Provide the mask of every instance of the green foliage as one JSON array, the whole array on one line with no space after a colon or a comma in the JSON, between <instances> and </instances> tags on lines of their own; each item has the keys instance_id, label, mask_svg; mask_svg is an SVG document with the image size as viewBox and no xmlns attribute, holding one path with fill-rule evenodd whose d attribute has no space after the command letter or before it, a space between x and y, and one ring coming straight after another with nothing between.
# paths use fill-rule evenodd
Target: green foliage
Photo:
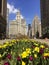
<instances>
[{"instance_id":1,"label":"green foliage","mask_svg":"<svg viewBox=\"0 0 49 65\"><path fill-rule=\"evenodd\" d=\"M23 65L49 65L49 48L46 44L42 44L39 42L33 40L27 39L21 39L23 40L19 39L21 40L17 39L19 40L13 40L10 42L6 42L5 44L1 45L0 46L0 62L1 60L0 65L4 65L4 63L7 62L11 65L22 65L22 60L25 64ZM9 55L9 56L6 55L10 54ZM4 61L5 61L6 62L4 62Z\"/></svg>"}]
</instances>

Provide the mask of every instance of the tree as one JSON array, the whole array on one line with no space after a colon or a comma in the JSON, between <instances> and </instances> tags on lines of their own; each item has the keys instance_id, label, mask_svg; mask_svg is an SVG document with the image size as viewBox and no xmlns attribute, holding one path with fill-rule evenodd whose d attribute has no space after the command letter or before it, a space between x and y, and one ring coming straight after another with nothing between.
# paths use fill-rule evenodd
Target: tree
<instances>
[{"instance_id":1,"label":"tree","mask_svg":"<svg viewBox=\"0 0 49 65\"><path fill-rule=\"evenodd\" d=\"M37 30L36 34L36 38L39 38L39 32Z\"/></svg>"}]
</instances>

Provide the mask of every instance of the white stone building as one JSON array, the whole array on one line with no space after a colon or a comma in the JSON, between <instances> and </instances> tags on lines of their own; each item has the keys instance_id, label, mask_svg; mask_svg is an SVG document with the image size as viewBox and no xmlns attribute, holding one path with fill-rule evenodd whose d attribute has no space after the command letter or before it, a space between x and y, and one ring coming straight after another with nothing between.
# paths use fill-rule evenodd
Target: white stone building
<instances>
[{"instance_id":1,"label":"white stone building","mask_svg":"<svg viewBox=\"0 0 49 65\"><path fill-rule=\"evenodd\" d=\"M26 22L24 18L22 20L20 12L18 9L16 16L16 20L14 20L10 22L9 31L9 37L12 38L16 38L16 36L23 35L27 35L27 29Z\"/></svg>"},{"instance_id":2,"label":"white stone building","mask_svg":"<svg viewBox=\"0 0 49 65\"><path fill-rule=\"evenodd\" d=\"M39 16L35 16L33 21L32 22L32 37L36 37L37 30L39 33L39 37L41 37L41 23L39 18L37 17Z\"/></svg>"}]
</instances>

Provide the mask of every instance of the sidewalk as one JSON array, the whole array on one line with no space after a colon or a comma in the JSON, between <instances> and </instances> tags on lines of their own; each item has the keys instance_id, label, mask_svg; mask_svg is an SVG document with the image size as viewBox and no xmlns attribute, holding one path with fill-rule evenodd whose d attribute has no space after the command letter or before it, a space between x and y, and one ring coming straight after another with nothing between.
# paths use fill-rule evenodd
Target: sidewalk
<instances>
[{"instance_id":1,"label":"sidewalk","mask_svg":"<svg viewBox=\"0 0 49 65\"><path fill-rule=\"evenodd\" d=\"M0 40L0 44L2 44L8 41L11 41L11 39L3 39L5 40Z\"/></svg>"},{"instance_id":2,"label":"sidewalk","mask_svg":"<svg viewBox=\"0 0 49 65\"><path fill-rule=\"evenodd\" d=\"M33 39L42 43L45 43L49 45L49 39Z\"/></svg>"},{"instance_id":3,"label":"sidewalk","mask_svg":"<svg viewBox=\"0 0 49 65\"><path fill-rule=\"evenodd\" d=\"M48 44L49 46L49 39L32 39L39 42ZM2 44L8 41L11 41L13 39L3 39L5 40L0 40L0 44Z\"/></svg>"}]
</instances>

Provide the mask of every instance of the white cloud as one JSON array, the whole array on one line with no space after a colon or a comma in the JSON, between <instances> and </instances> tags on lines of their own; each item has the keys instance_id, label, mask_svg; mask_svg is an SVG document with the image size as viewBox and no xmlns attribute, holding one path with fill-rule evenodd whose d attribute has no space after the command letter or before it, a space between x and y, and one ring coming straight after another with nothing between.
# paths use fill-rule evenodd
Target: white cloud
<instances>
[{"instance_id":1,"label":"white cloud","mask_svg":"<svg viewBox=\"0 0 49 65\"><path fill-rule=\"evenodd\" d=\"M9 10L9 14L12 14L10 13L17 14L15 13L19 10L13 6L15 5L12 5L8 3L7 2L7 7ZM21 14L21 19L25 19L24 18ZM18 19L16 17L13 19Z\"/></svg>"},{"instance_id":2,"label":"white cloud","mask_svg":"<svg viewBox=\"0 0 49 65\"><path fill-rule=\"evenodd\" d=\"M9 14L14 13L15 13L19 10L15 8L14 5L9 5L11 4L7 3L7 7L9 10Z\"/></svg>"},{"instance_id":3,"label":"white cloud","mask_svg":"<svg viewBox=\"0 0 49 65\"><path fill-rule=\"evenodd\" d=\"M21 19L25 19L24 18L21 14Z\"/></svg>"}]
</instances>

